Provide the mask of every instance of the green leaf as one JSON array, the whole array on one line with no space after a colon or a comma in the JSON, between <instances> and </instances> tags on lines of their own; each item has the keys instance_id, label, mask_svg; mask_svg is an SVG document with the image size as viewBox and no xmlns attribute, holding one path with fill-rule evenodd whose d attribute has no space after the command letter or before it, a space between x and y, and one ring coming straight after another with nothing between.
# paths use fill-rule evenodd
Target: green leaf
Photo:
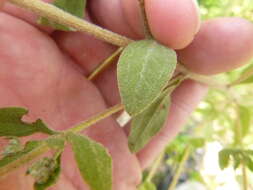
<instances>
[{"instance_id":1,"label":"green leaf","mask_svg":"<svg viewBox=\"0 0 253 190\"><path fill-rule=\"evenodd\" d=\"M242 134L243 137L247 135L249 132L251 117L251 113L249 109L248 108L244 106L240 106L239 109L239 115L241 126L242 132L241 130Z\"/></svg>"},{"instance_id":2,"label":"green leaf","mask_svg":"<svg viewBox=\"0 0 253 190\"><path fill-rule=\"evenodd\" d=\"M29 141L25 146L25 148L21 151L16 153L9 156L7 156L1 159L0 162L0 168L5 167L5 166L10 164L16 161L21 159L21 158L26 156L41 145L41 143L37 141Z\"/></svg>"},{"instance_id":3,"label":"green leaf","mask_svg":"<svg viewBox=\"0 0 253 190\"><path fill-rule=\"evenodd\" d=\"M34 190L44 190L51 186L55 184L59 178L61 170L61 154L59 154L59 155L56 159L56 165L54 169L50 174L50 176L46 182L41 184L39 183L35 183L34 186Z\"/></svg>"},{"instance_id":4,"label":"green leaf","mask_svg":"<svg viewBox=\"0 0 253 190\"><path fill-rule=\"evenodd\" d=\"M84 16L84 12L86 5L86 0L55 0L53 3L53 5L69 13L78 17L83 18ZM46 18L41 17L38 21L38 23L46 26L50 26L58 30L68 31L73 29L66 26L52 22Z\"/></svg>"},{"instance_id":5,"label":"green leaf","mask_svg":"<svg viewBox=\"0 0 253 190\"><path fill-rule=\"evenodd\" d=\"M223 169L227 168L230 160L230 155L233 154L233 151L229 149L224 149L220 151L219 154L219 164L221 169Z\"/></svg>"},{"instance_id":6,"label":"green leaf","mask_svg":"<svg viewBox=\"0 0 253 190\"><path fill-rule=\"evenodd\" d=\"M153 183L149 182L145 182L139 186L138 189L139 190L156 190L157 189L155 185Z\"/></svg>"},{"instance_id":7,"label":"green leaf","mask_svg":"<svg viewBox=\"0 0 253 190\"><path fill-rule=\"evenodd\" d=\"M41 151L45 149L45 147L47 147L49 151L50 147L52 149L59 150L63 149L64 145L64 141L63 138L59 137L51 137L43 141L31 141L27 142L23 150L7 156L3 157L0 161L0 174L3 173L6 168L16 168L20 162L25 163L29 162L34 157L30 155L38 154L39 155Z\"/></svg>"},{"instance_id":8,"label":"green leaf","mask_svg":"<svg viewBox=\"0 0 253 190\"><path fill-rule=\"evenodd\" d=\"M137 152L145 146L153 136L155 136L161 129L163 127L168 115L170 103L170 93L166 92L162 93L146 110L133 118L132 123L130 134L128 138L128 142L129 148L132 152Z\"/></svg>"},{"instance_id":9,"label":"green leaf","mask_svg":"<svg viewBox=\"0 0 253 190\"><path fill-rule=\"evenodd\" d=\"M84 136L71 133L67 136L68 141L71 143L75 158L81 174L86 183L89 185L91 190L111 190L112 188L112 162L111 158L109 154L103 146L92 140Z\"/></svg>"},{"instance_id":10,"label":"green leaf","mask_svg":"<svg viewBox=\"0 0 253 190\"><path fill-rule=\"evenodd\" d=\"M253 162L251 158L249 156L248 159L246 163L247 166L250 171L253 172Z\"/></svg>"},{"instance_id":11,"label":"green leaf","mask_svg":"<svg viewBox=\"0 0 253 190\"><path fill-rule=\"evenodd\" d=\"M0 136L14 136L18 137L31 135L31 134L39 132L51 135L55 134L56 132L50 129L44 124L42 120L39 119L33 123L29 123L25 122L22 121L22 117L28 113L28 110L27 110L23 108L10 107L8 108L1 108L0 111Z\"/></svg>"},{"instance_id":12,"label":"green leaf","mask_svg":"<svg viewBox=\"0 0 253 190\"><path fill-rule=\"evenodd\" d=\"M121 55L119 61L117 70L118 80L121 98L127 112L132 116L139 114L154 102L156 98L158 98L164 88L172 76L176 67L177 57L175 51L155 42L154 40L143 40L141 41L134 42L127 46Z\"/></svg>"},{"instance_id":13,"label":"green leaf","mask_svg":"<svg viewBox=\"0 0 253 190\"><path fill-rule=\"evenodd\" d=\"M246 84L253 83L253 76L252 76L248 78L247 79L242 81L242 82L239 83L242 84Z\"/></svg>"}]
</instances>

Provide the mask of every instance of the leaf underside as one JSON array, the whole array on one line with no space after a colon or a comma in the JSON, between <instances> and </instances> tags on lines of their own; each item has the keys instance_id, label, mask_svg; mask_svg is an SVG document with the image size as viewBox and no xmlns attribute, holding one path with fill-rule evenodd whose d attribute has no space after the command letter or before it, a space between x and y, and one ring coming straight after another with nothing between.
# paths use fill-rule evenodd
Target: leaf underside
<instances>
[{"instance_id":1,"label":"leaf underside","mask_svg":"<svg viewBox=\"0 0 253 190\"><path fill-rule=\"evenodd\" d=\"M134 42L127 46L121 55L119 61L117 71L118 81L121 98L127 112L132 116L136 115L140 113L148 107L161 93L163 89L171 78L175 70L177 61L177 57L175 51L164 46L158 43L153 40L143 40L141 41Z\"/></svg>"},{"instance_id":2,"label":"leaf underside","mask_svg":"<svg viewBox=\"0 0 253 190\"><path fill-rule=\"evenodd\" d=\"M90 187L91 190L111 190L112 188L112 162L111 158L109 154L103 146L96 142L84 136L75 134L74 133L70 133L67 138L71 145L74 153L75 159L79 168L80 173L84 180Z\"/></svg>"},{"instance_id":3,"label":"leaf underside","mask_svg":"<svg viewBox=\"0 0 253 190\"><path fill-rule=\"evenodd\" d=\"M28 110L21 108L14 107L10 107L8 108L1 108L0 111L0 136L14 136L19 137L31 135L31 134L39 132L51 135L55 134L55 131L54 131L50 129L44 124L42 120L38 119L38 120L32 123L22 122L22 117L28 113Z\"/></svg>"}]
</instances>

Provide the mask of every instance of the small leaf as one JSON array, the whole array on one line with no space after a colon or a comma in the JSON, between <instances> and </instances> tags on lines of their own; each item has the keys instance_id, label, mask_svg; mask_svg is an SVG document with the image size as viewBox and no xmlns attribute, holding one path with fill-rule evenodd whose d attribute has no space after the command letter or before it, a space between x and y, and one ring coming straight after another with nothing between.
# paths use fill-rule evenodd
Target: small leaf
<instances>
[{"instance_id":1,"label":"small leaf","mask_svg":"<svg viewBox=\"0 0 253 190\"><path fill-rule=\"evenodd\" d=\"M86 0L55 0L53 3L53 5L75 16L82 18L84 17L84 12L86 5ZM66 26L52 22L46 18L41 17L38 21L38 23L46 26L50 26L58 30L68 31L73 29Z\"/></svg>"},{"instance_id":2,"label":"small leaf","mask_svg":"<svg viewBox=\"0 0 253 190\"><path fill-rule=\"evenodd\" d=\"M121 55L119 59L118 68L117 70L118 80L121 98L127 112L132 116L136 115L140 113L153 103L155 99L159 96L166 85L172 76L176 67L177 57L175 51L155 42L154 40L143 40L141 41L134 42L127 46Z\"/></svg>"},{"instance_id":3,"label":"small leaf","mask_svg":"<svg viewBox=\"0 0 253 190\"><path fill-rule=\"evenodd\" d=\"M141 149L148 143L151 138L157 134L164 125L165 122L168 115L170 103L170 93L168 94L165 92L152 103L145 111L138 115L133 118L132 123L130 134L128 138L128 142L129 148L132 152L137 152Z\"/></svg>"},{"instance_id":4,"label":"small leaf","mask_svg":"<svg viewBox=\"0 0 253 190\"><path fill-rule=\"evenodd\" d=\"M156 190L157 189L155 185L153 183L149 182L145 182L141 184L138 188L138 190Z\"/></svg>"},{"instance_id":5,"label":"small leaf","mask_svg":"<svg viewBox=\"0 0 253 190\"><path fill-rule=\"evenodd\" d=\"M8 144L4 149L3 153L1 154L4 156L9 156L17 153L23 150L24 147L23 146L19 139L16 137L11 137Z\"/></svg>"},{"instance_id":6,"label":"small leaf","mask_svg":"<svg viewBox=\"0 0 253 190\"><path fill-rule=\"evenodd\" d=\"M247 166L250 171L253 172L253 162L251 158L249 156L248 159L246 163Z\"/></svg>"},{"instance_id":7,"label":"small leaf","mask_svg":"<svg viewBox=\"0 0 253 190\"><path fill-rule=\"evenodd\" d=\"M68 141L71 143L75 158L81 174L86 183L89 185L91 190L111 190L112 188L112 162L111 158L109 154L103 146L92 140L84 136L71 133L67 136Z\"/></svg>"},{"instance_id":8,"label":"small leaf","mask_svg":"<svg viewBox=\"0 0 253 190\"><path fill-rule=\"evenodd\" d=\"M233 163L234 167L234 171L235 170L240 166L241 162L241 153L239 152L235 152L232 154L234 161L234 165Z\"/></svg>"},{"instance_id":9,"label":"small leaf","mask_svg":"<svg viewBox=\"0 0 253 190\"><path fill-rule=\"evenodd\" d=\"M241 126L242 131L242 135L243 137L249 133L250 123L251 119L251 115L250 111L247 107L243 106L240 106L239 109L239 115Z\"/></svg>"},{"instance_id":10,"label":"small leaf","mask_svg":"<svg viewBox=\"0 0 253 190\"><path fill-rule=\"evenodd\" d=\"M26 156L41 145L41 143L37 141L29 141L25 146L25 148L21 151L9 156L7 156L1 159L0 162L0 168L4 167L8 165L10 165L16 161L20 160L23 157L28 157Z\"/></svg>"},{"instance_id":11,"label":"small leaf","mask_svg":"<svg viewBox=\"0 0 253 190\"><path fill-rule=\"evenodd\" d=\"M230 160L230 156L233 152L229 149L223 149L223 150L219 152L219 164L221 169L223 169L227 168Z\"/></svg>"},{"instance_id":12,"label":"small leaf","mask_svg":"<svg viewBox=\"0 0 253 190\"><path fill-rule=\"evenodd\" d=\"M59 178L61 170L61 153L56 159L55 165L53 169L53 171L50 171L50 175L46 182L42 183L37 183L37 181L34 185L34 190L44 190L51 186L55 184Z\"/></svg>"},{"instance_id":13,"label":"small leaf","mask_svg":"<svg viewBox=\"0 0 253 190\"><path fill-rule=\"evenodd\" d=\"M48 128L40 119L32 123L23 122L21 118L29 112L25 109L21 108L9 107L11 108L1 108L0 111L0 136L14 136L19 137L31 135L31 134L39 132L51 135L55 134L56 132Z\"/></svg>"}]
</instances>

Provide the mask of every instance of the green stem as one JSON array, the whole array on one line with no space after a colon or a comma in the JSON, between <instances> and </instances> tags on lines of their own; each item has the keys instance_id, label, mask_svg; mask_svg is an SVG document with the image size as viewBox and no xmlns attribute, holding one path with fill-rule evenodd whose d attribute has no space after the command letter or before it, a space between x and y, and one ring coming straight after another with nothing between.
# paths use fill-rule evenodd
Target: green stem
<instances>
[{"instance_id":1,"label":"green stem","mask_svg":"<svg viewBox=\"0 0 253 190\"><path fill-rule=\"evenodd\" d=\"M236 129L234 131L235 135L234 137L235 145L237 145L241 148L243 148L243 144L242 129L243 126L241 124L239 116L240 118L240 112L239 108L240 109L238 104L236 102L236 107L237 113L236 111L237 115L237 116L236 120L237 124L235 127ZM243 190L248 190L248 178L246 168L244 161L242 161L241 164L242 175L243 183Z\"/></svg>"},{"instance_id":2,"label":"green stem","mask_svg":"<svg viewBox=\"0 0 253 190\"><path fill-rule=\"evenodd\" d=\"M186 78L191 79L195 81L200 82L200 83L208 85L211 89L212 88L223 90L227 90L228 88L228 84L222 83L221 83L218 81L213 79L213 77L206 76L197 74L192 72L187 69L181 64L179 62L177 70L178 68L178 70L186 75Z\"/></svg>"},{"instance_id":3,"label":"green stem","mask_svg":"<svg viewBox=\"0 0 253 190\"><path fill-rule=\"evenodd\" d=\"M253 76L253 67L252 69L246 72L238 79L233 82L229 85L231 87L239 84L243 81L244 81Z\"/></svg>"},{"instance_id":4,"label":"green stem","mask_svg":"<svg viewBox=\"0 0 253 190\"><path fill-rule=\"evenodd\" d=\"M246 167L244 162L242 162L242 171L243 185L243 190L248 190L248 183L247 172Z\"/></svg>"},{"instance_id":5,"label":"green stem","mask_svg":"<svg viewBox=\"0 0 253 190\"><path fill-rule=\"evenodd\" d=\"M120 48L118 48L112 55L107 58L100 64L99 64L97 68L95 68L95 70L88 76L88 80L93 80L101 73L112 64L116 57L118 57L123 50L124 48L122 47Z\"/></svg>"},{"instance_id":6,"label":"green stem","mask_svg":"<svg viewBox=\"0 0 253 190\"><path fill-rule=\"evenodd\" d=\"M66 131L65 133L71 132L78 133L82 131L92 125L112 115L115 113L116 113L124 109L124 106L121 104L117 104L119 105L116 105L112 107L97 115L93 116L89 119L78 125L77 125L74 127Z\"/></svg>"},{"instance_id":7,"label":"green stem","mask_svg":"<svg viewBox=\"0 0 253 190\"><path fill-rule=\"evenodd\" d=\"M117 46L125 46L132 42L132 40L128 38L112 32L108 30L102 28L89 22L74 16L50 4L44 2L40 0L9 0L9 3L10 2L21 7L29 10L43 17L45 17L57 23L65 25L75 29L78 31L85 32L92 35L97 38Z\"/></svg>"},{"instance_id":8,"label":"green stem","mask_svg":"<svg viewBox=\"0 0 253 190\"><path fill-rule=\"evenodd\" d=\"M147 39L151 39L153 38L151 32L148 21L146 12L145 7L145 0L138 0L139 2L139 6L141 10L142 20L143 20L144 32L145 36Z\"/></svg>"},{"instance_id":9,"label":"green stem","mask_svg":"<svg viewBox=\"0 0 253 190\"><path fill-rule=\"evenodd\" d=\"M165 152L163 151L156 160L153 165L146 179L147 182L150 182L154 176L163 159L164 157Z\"/></svg>"},{"instance_id":10,"label":"green stem","mask_svg":"<svg viewBox=\"0 0 253 190\"><path fill-rule=\"evenodd\" d=\"M181 162L180 162L175 174L171 183L168 189L169 190L174 190L178 182L180 176L183 171L184 166L190 155L191 150L190 146L187 146L184 152Z\"/></svg>"}]
</instances>

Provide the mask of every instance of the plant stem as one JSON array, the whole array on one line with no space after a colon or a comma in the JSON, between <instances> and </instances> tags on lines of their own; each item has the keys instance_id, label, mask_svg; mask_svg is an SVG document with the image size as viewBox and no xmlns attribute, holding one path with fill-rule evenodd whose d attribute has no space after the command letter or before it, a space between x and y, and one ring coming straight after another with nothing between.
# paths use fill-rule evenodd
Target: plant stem
<instances>
[{"instance_id":1,"label":"plant stem","mask_svg":"<svg viewBox=\"0 0 253 190\"><path fill-rule=\"evenodd\" d=\"M199 82L203 84L205 84L212 88L223 90L227 90L228 88L228 84L220 83L219 81L215 80L211 77L197 74L192 72L187 69L180 63L179 62L177 70L178 68L178 70L186 75L186 78L191 79L195 81Z\"/></svg>"},{"instance_id":2,"label":"plant stem","mask_svg":"<svg viewBox=\"0 0 253 190\"><path fill-rule=\"evenodd\" d=\"M248 186L247 171L245 165L244 161L243 163L242 161L242 170L243 184L243 190L248 190Z\"/></svg>"},{"instance_id":3,"label":"plant stem","mask_svg":"<svg viewBox=\"0 0 253 190\"><path fill-rule=\"evenodd\" d=\"M154 176L157 170L160 165L162 160L163 160L165 152L163 151L156 160L153 165L146 179L147 182L150 182Z\"/></svg>"},{"instance_id":4,"label":"plant stem","mask_svg":"<svg viewBox=\"0 0 253 190\"><path fill-rule=\"evenodd\" d=\"M253 67L252 69L246 72L238 79L233 82L229 85L231 87L239 84L243 81L246 80L252 76L253 76Z\"/></svg>"},{"instance_id":5,"label":"plant stem","mask_svg":"<svg viewBox=\"0 0 253 190\"><path fill-rule=\"evenodd\" d=\"M139 6L141 10L142 20L143 20L144 32L145 36L147 39L151 39L153 38L151 32L148 21L146 12L145 7L145 0L138 0L139 2Z\"/></svg>"},{"instance_id":6,"label":"plant stem","mask_svg":"<svg viewBox=\"0 0 253 190\"><path fill-rule=\"evenodd\" d=\"M132 42L132 40L130 39L102 28L96 25L89 23L89 22L72 15L48 3L46 3L40 0L8 0L12 3L19 6L29 10L43 17L45 17L57 23L65 25L75 29L78 31L85 32L92 35L97 38L117 46L125 46Z\"/></svg>"},{"instance_id":7,"label":"plant stem","mask_svg":"<svg viewBox=\"0 0 253 190\"><path fill-rule=\"evenodd\" d=\"M82 123L66 131L66 133L71 132L78 133L82 131L92 125L112 115L115 113L116 113L124 109L124 106L121 104L117 104L119 105L116 105L112 107L97 115L93 116L89 119L88 119Z\"/></svg>"},{"instance_id":8,"label":"plant stem","mask_svg":"<svg viewBox=\"0 0 253 190\"><path fill-rule=\"evenodd\" d=\"M122 47L120 48L118 48L112 55L107 58L100 64L99 64L97 68L95 68L95 70L88 76L88 80L93 80L101 73L109 66L112 64L116 57L120 55L120 54L123 50L124 48Z\"/></svg>"},{"instance_id":9,"label":"plant stem","mask_svg":"<svg viewBox=\"0 0 253 190\"><path fill-rule=\"evenodd\" d=\"M178 182L180 176L183 170L183 168L190 155L190 148L191 150L190 146L187 146L184 152L181 162L180 162L175 174L171 183L168 189L169 190L174 190Z\"/></svg>"},{"instance_id":10,"label":"plant stem","mask_svg":"<svg viewBox=\"0 0 253 190\"><path fill-rule=\"evenodd\" d=\"M0 167L0 177L1 177L14 170L17 169L23 165L30 162L31 161L50 150L50 149L49 145L45 142L43 142L30 152L21 157L17 160L3 167ZM96 123L105 118L110 116L115 113L123 109L125 107L121 104L119 104L115 106L106 110L103 112L95 116L94 116L80 124L68 130L67 130L60 134L60 135L65 134L69 132L73 132L77 133ZM59 136L59 134L57 135L50 136L52 137Z\"/></svg>"}]
</instances>

